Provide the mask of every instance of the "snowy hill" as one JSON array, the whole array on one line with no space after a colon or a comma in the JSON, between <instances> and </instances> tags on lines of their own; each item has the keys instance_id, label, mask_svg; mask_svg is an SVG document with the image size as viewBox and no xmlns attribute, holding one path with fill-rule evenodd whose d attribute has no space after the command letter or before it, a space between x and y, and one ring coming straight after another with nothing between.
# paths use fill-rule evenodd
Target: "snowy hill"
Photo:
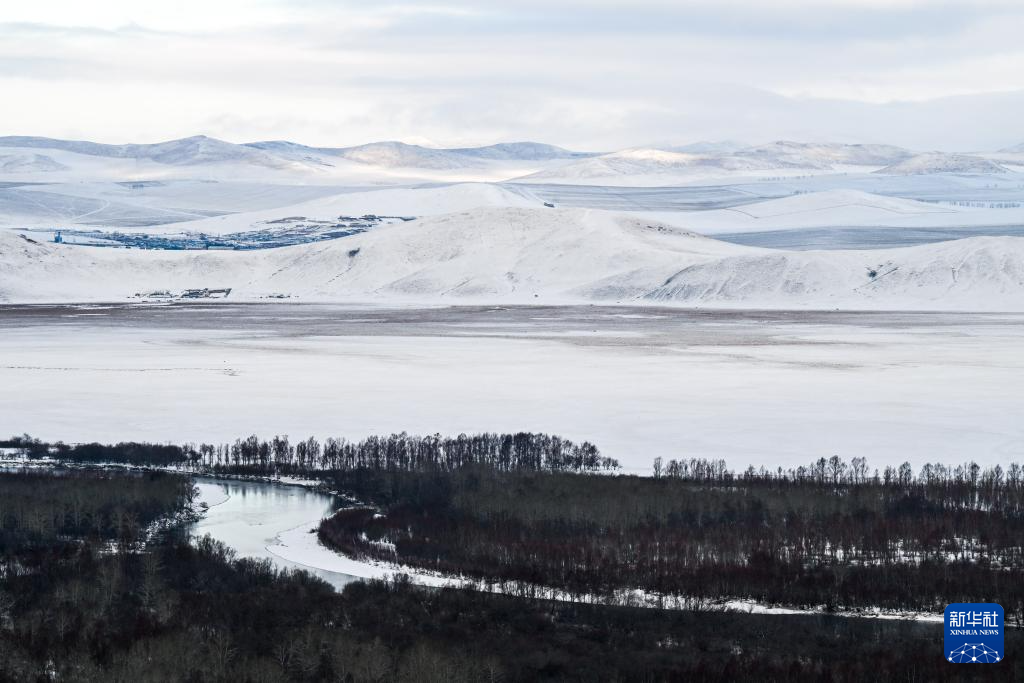
<instances>
[{"instance_id":1,"label":"snowy hill","mask_svg":"<svg viewBox=\"0 0 1024 683\"><path fill-rule=\"evenodd\" d=\"M643 297L647 300L673 302L714 302L718 304L760 305L764 302L790 302L801 305L810 302L827 305L890 309L989 310L1024 311L1024 238L979 237L908 248L872 251L816 251L794 252L776 251L766 254L734 256L712 263L700 263L682 269Z\"/></svg>"},{"instance_id":2,"label":"snowy hill","mask_svg":"<svg viewBox=\"0 0 1024 683\"><path fill-rule=\"evenodd\" d=\"M724 141L701 141L683 145L667 146L654 146L655 148L670 151L693 154L708 155L723 155L730 154L750 146L748 144L729 140Z\"/></svg>"},{"instance_id":3,"label":"snowy hill","mask_svg":"<svg viewBox=\"0 0 1024 683\"><path fill-rule=\"evenodd\" d=\"M668 225L595 210L561 209L487 208L388 225L344 239L270 250L234 252L182 252L81 247L32 242L11 231L0 232L0 301L123 301L135 292L200 287L233 287L232 298L251 299L278 293L306 300L397 302L528 302L583 301L666 302L682 305L837 308L1024 310L1024 238L974 238L912 248L868 251L791 252L748 248L720 242Z\"/></svg>"},{"instance_id":4,"label":"snowy hill","mask_svg":"<svg viewBox=\"0 0 1024 683\"><path fill-rule=\"evenodd\" d=\"M35 181L33 174L49 171L47 182L109 179L121 181L184 179L203 179L276 183L367 185L444 182L499 181L551 167L586 155L536 143L510 143L478 148L434 149L395 142L374 143L348 148L313 147L287 141L276 141L236 144L200 135L156 144L132 144L116 145L35 137L0 137L0 154L30 159L5 171L17 176L13 180ZM44 157L32 162L34 153Z\"/></svg>"},{"instance_id":5,"label":"snowy hill","mask_svg":"<svg viewBox=\"0 0 1024 683\"><path fill-rule=\"evenodd\" d=\"M880 174L903 175L911 175L945 173L990 174L1007 173L1008 169L993 161L979 156L938 152L933 152L916 155L903 161L888 166L877 171Z\"/></svg>"},{"instance_id":6,"label":"snowy hill","mask_svg":"<svg viewBox=\"0 0 1024 683\"><path fill-rule=\"evenodd\" d=\"M200 135L183 139L151 144L134 144L114 145L80 141L57 140L48 138L11 136L0 138L0 147L7 147L60 150L85 155L111 158L148 160L167 165L193 165L242 161L246 163L278 168L284 164L282 160L258 150Z\"/></svg>"},{"instance_id":7,"label":"snowy hill","mask_svg":"<svg viewBox=\"0 0 1024 683\"><path fill-rule=\"evenodd\" d=\"M750 167L742 161L737 161L733 164L734 157L708 157L703 155L649 148L636 148L587 158L518 178L516 182L545 182L571 184L618 184L655 185L682 182L714 175L724 170L731 171Z\"/></svg>"},{"instance_id":8,"label":"snowy hill","mask_svg":"<svg viewBox=\"0 0 1024 683\"><path fill-rule=\"evenodd\" d=\"M487 146L470 148L453 148L445 151L465 156L489 159L504 160L535 161L563 159L575 159L596 156L592 153L571 151L555 146L541 143L529 142L516 142L512 143L501 143Z\"/></svg>"},{"instance_id":9,"label":"snowy hill","mask_svg":"<svg viewBox=\"0 0 1024 683\"><path fill-rule=\"evenodd\" d=\"M421 168L445 170L478 167L485 161L543 161L584 158L593 155L586 153L574 152L550 145L532 142L501 143L482 147L452 148L431 148L394 141L376 142L350 147L332 148L307 146L285 141L269 141L265 142L246 143L246 146L293 158L326 160L332 157L346 159L360 163L388 168Z\"/></svg>"},{"instance_id":10,"label":"snowy hill","mask_svg":"<svg viewBox=\"0 0 1024 683\"><path fill-rule=\"evenodd\" d=\"M330 221L342 216L360 216L368 214L387 216L420 217L463 211L484 207L538 207L542 205L541 200L499 185L480 183L460 183L449 185L420 188L387 188L336 194L282 207L207 218L174 224L167 228L176 233L203 233L213 235L265 228L269 222L288 217L301 217L305 219Z\"/></svg>"},{"instance_id":11,"label":"snowy hill","mask_svg":"<svg viewBox=\"0 0 1024 683\"><path fill-rule=\"evenodd\" d=\"M351 147L315 147L282 140L236 144L201 135L152 144L111 144L21 136L0 137L0 173L23 174L61 172L61 179L77 180L74 174L123 179L202 178L358 184L388 183L393 184L433 181L497 181L517 178L524 181L592 185L667 185L713 178L789 177L847 172L911 175L934 173L1007 173L1002 163L1019 164L1014 148L995 155L981 156L940 153L916 154L895 146L870 144L812 143L785 141L746 147L731 142L694 144L672 148L636 148L600 154L573 151L537 142L502 143L480 147L434 148L394 141L375 142Z\"/></svg>"},{"instance_id":12,"label":"snowy hill","mask_svg":"<svg viewBox=\"0 0 1024 683\"><path fill-rule=\"evenodd\" d=\"M489 181L509 178L588 156L549 145L529 142L506 143L474 148L436 149L396 142L378 142L352 147L313 147L287 141L272 141L236 144L200 135L161 143L117 145L21 136L0 137L0 152L10 163L7 169L0 160L0 172L29 174L36 172L61 170L69 181L76 172L92 180L102 177L130 180L175 177L203 177L223 180L238 178L292 182L343 182L347 184L400 183L431 181Z\"/></svg>"},{"instance_id":13,"label":"snowy hill","mask_svg":"<svg viewBox=\"0 0 1024 683\"><path fill-rule=\"evenodd\" d=\"M806 143L779 141L770 144L737 149L729 144L699 143L681 148L664 149L638 148L596 156L537 173L520 180L534 182L597 182L639 184L665 184L705 178L749 175L754 173L777 172L782 174L835 172L850 167L879 167L909 159L913 153L895 146L827 143Z\"/></svg>"},{"instance_id":14,"label":"snowy hill","mask_svg":"<svg viewBox=\"0 0 1024 683\"><path fill-rule=\"evenodd\" d=\"M0 148L36 149L57 150L96 157L149 160L168 165L195 165L238 161L272 167L280 167L289 161L304 160L319 162L332 158L348 159L359 163L384 167L447 169L477 166L486 161L543 161L586 158L592 154L570 151L556 146L532 142L502 143L479 147L436 149L394 141L376 142L350 147L314 147L288 141L270 141L236 144L200 135L183 139L151 144L124 144L118 145L25 136L0 136Z\"/></svg>"},{"instance_id":15,"label":"snowy hill","mask_svg":"<svg viewBox=\"0 0 1024 683\"><path fill-rule=\"evenodd\" d=\"M468 148L436 149L392 141L374 143L335 150L336 155L356 162L386 167L425 168L446 170L480 166L483 161L544 161L582 158L590 155L583 153L573 152L549 145L528 142L499 144L484 147Z\"/></svg>"},{"instance_id":16,"label":"snowy hill","mask_svg":"<svg viewBox=\"0 0 1024 683\"><path fill-rule=\"evenodd\" d=\"M806 143L787 141L777 141L770 144L752 147L736 151L736 156L753 160L761 160L766 164L765 168L787 167L830 169L837 165L864 166L881 166L890 165L910 158L914 154L902 148L889 145L825 143Z\"/></svg>"},{"instance_id":17,"label":"snowy hill","mask_svg":"<svg viewBox=\"0 0 1024 683\"><path fill-rule=\"evenodd\" d=\"M7 154L0 152L0 173L49 172L67 170L67 166L58 162L49 156L31 153L19 153Z\"/></svg>"},{"instance_id":18,"label":"snowy hill","mask_svg":"<svg viewBox=\"0 0 1024 683\"><path fill-rule=\"evenodd\" d=\"M434 149L394 141L390 142L377 142L339 150L337 155L350 160L365 164L384 167L423 168L445 170L463 168L467 166L481 166L479 160L454 155L444 150Z\"/></svg>"}]
</instances>

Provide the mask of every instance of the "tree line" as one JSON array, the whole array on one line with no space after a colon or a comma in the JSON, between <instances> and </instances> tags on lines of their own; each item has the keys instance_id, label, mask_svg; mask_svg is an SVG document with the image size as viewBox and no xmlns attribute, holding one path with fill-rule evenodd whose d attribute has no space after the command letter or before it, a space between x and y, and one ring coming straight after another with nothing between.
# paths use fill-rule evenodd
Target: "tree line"
<instances>
[{"instance_id":1,"label":"tree line","mask_svg":"<svg viewBox=\"0 0 1024 683\"><path fill-rule=\"evenodd\" d=\"M113 445L46 443L27 435L0 441L0 448L11 448L30 458L52 457L59 460L92 463L118 462L136 465L189 467L198 471L267 475L310 475L326 471L359 469L421 471L450 471L469 466L485 466L500 471L564 471L583 472L619 469L619 462L601 455L596 446L589 442L577 443L556 435L522 432L511 434L487 433L449 437L439 435L417 436L403 433L386 436L372 436L356 442L330 437L322 442L313 437L292 443L286 435L266 440L253 435L229 444L201 444L167 445L127 442Z\"/></svg>"}]
</instances>

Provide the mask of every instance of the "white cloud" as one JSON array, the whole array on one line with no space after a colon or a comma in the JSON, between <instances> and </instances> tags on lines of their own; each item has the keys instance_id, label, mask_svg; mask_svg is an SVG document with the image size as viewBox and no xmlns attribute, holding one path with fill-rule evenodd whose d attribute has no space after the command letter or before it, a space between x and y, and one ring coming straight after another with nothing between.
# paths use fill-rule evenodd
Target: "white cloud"
<instances>
[{"instance_id":1,"label":"white cloud","mask_svg":"<svg viewBox=\"0 0 1024 683\"><path fill-rule=\"evenodd\" d=\"M237 140L281 136L319 144L350 144L379 138L428 139L452 145L523 137L605 149L666 139L845 136L870 103L935 101L951 96L1024 90L1024 53L1017 46L1024 23L1024 8L1015 2L895 0L714 0L617 2L573 0L496 3L450 0L362 3L321 0L182 0L176 3L43 0L0 10L0 83L5 101L3 133L71 135L114 141L165 138L202 132ZM877 116L875 137L914 136L913 131ZM1006 123L1006 143L1024 139L1023 124ZM845 100L827 105L831 121L820 120L819 100ZM978 144L994 132L978 131Z\"/></svg>"}]
</instances>

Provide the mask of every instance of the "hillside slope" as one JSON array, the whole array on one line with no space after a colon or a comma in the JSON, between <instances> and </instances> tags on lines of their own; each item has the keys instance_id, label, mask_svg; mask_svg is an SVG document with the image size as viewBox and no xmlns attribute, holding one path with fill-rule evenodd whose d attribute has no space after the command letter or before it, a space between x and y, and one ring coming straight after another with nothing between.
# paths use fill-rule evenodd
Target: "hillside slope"
<instances>
[{"instance_id":1,"label":"hillside slope","mask_svg":"<svg viewBox=\"0 0 1024 683\"><path fill-rule=\"evenodd\" d=\"M0 301L124 301L135 292L200 287L233 287L233 298L254 299L276 293L312 300L397 302L491 302L546 303L568 301L668 302L683 305L783 308L797 307L832 308L1024 310L1024 238L977 238L892 250L795 252L755 249L723 243L671 226L593 210L563 209L487 208L388 225L344 239L271 250L235 252L130 251L31 242L12 232L0 232Z\"/></svg>"},{"instance_id":2,"label":"hillside slope","mask_svg":"<svg viewBox=\"0 0 1024 683\"><path fill-rule=\"evenodd\" d=\"M245 212L178 223L171 226L173 232L203 233L212 235L261 229L270 221L291 217L329 221L344 216L359 216L370 214L385 216L422 217L492 206L527 207L541 207L542 201L525 192L490 183L459 183L450 185L414 188L388 188L335 194L277 208Z\"/></svg>"},{"instance_id":3,"label":"hillside slope","mask_svg":"<svg viewBox=\"0 0 1024 683\"><path fill-rule=\"evenodd\" d=\"M992 174L1008 173L1008 169L993 161L979 156L938 152L932 152L917 155L878 170L878 174L905 175L913 175L943 173Z\"/></svg>"}]
</instances>

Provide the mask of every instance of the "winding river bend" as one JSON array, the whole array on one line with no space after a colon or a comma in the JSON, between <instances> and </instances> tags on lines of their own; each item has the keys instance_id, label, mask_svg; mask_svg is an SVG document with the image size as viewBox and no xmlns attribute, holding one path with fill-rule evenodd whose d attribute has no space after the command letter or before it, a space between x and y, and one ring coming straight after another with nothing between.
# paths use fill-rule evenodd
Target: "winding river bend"
<instances>
[{"instance_id":1,"label":"winding river bend","mask_svg":"<svg viewBox=\"0 0 1024 683\"><path fill-rule=\"evenodd\" d=\"M412 574L416 583L429 586L460 585L459 580L417 571L408 567L383 566L349 558L321 545L315 532L320 520L332 514L340 506L339 498L298 485L264 481L253 481L197 476L196 484L200 492L198 501L209 505L206 515L191 527L190 534L195 537L208 535L232 548L239 557L270 560L279 567L305 570L322 578L339 590L349 583L367 578L386 578L402 572ZM814 614L821 616L820 611L760 605L752 600L729 600L721 602L718 607L744 611L785 615ZM829 619L868 617L917 621L942 621L942 615L867 610L829 615ZM652 602L645 605L652 607L662 603Z\"/></svg>"},{"instance_id":2,"label":"winding river bend","mask_svg":"<svg viewBox=\"0 0 1024 683\"><path fill-rule=\"evenodd\" d=\"M208 507L202 519L190 525L189 534L194 537L208 535L233 549L238 557L269 560L280 568L303 569L323 579L339 590L349 583L369 578L387 578L402 574L411 575L416 583L427 586L459 586L483 589L481 585L460 579L423 572L410 567L378 564L349 558L321 545L315 531L320 521L338 509L340 501L337 497L294 484L230 479L197 475L195 481L199 491L198 503L205 503ZM755 613L787 615L813 614L828 620L851 618L875 618L930 622L942 622L943 613L887 612L873 609L824 614L820 610L767 606L748 599L725 599L715 604L719 608ZM0 472L17 472L26 470L24 463L0 461ZM662 600L633 602L635 606L666 607ZM63 469L49 464L42 465L58 473ZM556 590L553 599L562 599Z\"/></svg>"},{"instance_id":3,"label":"winding river bend","mask_svg":"<svg viewBox=\"0 0 1024 683\"><path fill-rule=\"evenodd\" d=\"M196 477L196 484L200 491L199 501L207 504L209 508L204 517L191 527L192 536L208 535L234 549L238 557L272 560L279 567L304 569L326 580L338 589L361 577L334 569L344 558L317 543L315 529L321 519L330 515L337 507L336 497L295 485L205 477Z\"/></svg>"}]
</instances>

